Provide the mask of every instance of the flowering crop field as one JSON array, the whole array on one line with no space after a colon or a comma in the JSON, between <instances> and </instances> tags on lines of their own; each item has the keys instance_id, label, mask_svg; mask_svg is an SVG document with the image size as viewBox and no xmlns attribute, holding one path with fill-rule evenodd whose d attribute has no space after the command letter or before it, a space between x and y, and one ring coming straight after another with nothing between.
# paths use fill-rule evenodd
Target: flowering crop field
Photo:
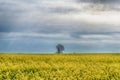
<instances>
[{"instance_id":1,"label":"flowering crop field","mask_svg":"<svg viewBox=\"0 0 120 80\"><path fill-rule=\"evenodd\" d=\"M1 52L0 57L0 80L120 80L120 54L2 54Z\"/></svg>"}]
</instances>

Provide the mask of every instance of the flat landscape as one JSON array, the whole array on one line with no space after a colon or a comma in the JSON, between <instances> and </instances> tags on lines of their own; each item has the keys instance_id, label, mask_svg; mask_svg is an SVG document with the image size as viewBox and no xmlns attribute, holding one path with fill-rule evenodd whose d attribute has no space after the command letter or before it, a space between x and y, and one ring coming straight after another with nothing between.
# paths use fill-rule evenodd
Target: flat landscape
<instances>
[{"instance_id":1,"label":"flat landscape","mask_svg":"<svg viewBox=\"0 0 120 80\"><path fill-rule=\"evenodd\" d=\"M0 80L120 80L120 54L115 53L105 54L101 53L93 54L6 54L1 53L0 56Z\"/></svg>"}]
</instances>

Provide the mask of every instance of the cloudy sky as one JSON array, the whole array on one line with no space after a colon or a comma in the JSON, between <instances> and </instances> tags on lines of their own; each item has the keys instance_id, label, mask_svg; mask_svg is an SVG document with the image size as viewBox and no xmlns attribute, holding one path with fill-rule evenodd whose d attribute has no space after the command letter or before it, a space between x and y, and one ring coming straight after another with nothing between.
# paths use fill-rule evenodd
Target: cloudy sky
<instances>
[{"instance_id":1,"label":"cloudy sky","mask_svg":"<svg viewBox=\"0 0 120 80\"><path fill-rule=\"evenodd\" d=\"M65 52L120 52L120 1L118 0L0 0L0 52L56 52L56 48L55 46L59 43L64 45L65 47Z\"/></svg>"}]
</instances>

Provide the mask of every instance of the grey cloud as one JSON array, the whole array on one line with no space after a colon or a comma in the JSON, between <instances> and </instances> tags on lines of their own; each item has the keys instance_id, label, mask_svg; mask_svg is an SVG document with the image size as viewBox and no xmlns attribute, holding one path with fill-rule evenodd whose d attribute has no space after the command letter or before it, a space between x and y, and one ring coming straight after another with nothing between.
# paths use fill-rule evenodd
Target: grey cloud
<instances>
[{"instance_id":1,"label":"grey cloud","mask_svg":"<svg viewBox=\"0 0 120 80\"><path fill-rule=\"evenodd\" d=\"M75 1L80 2L93 3L97 3L95 4L99 3L106 4L110 4L111 2L111 4L120 2L119 0L77 0Z\"/></svg>"},{"instance_id":2,"label":"grey cloud","mask_svg":"<svg viewBox=\"0 0 120 80\"><path fill-rule=\"evenodd\" d=\"M110 10L115 11L120 11L120 8L117 7L112 5L107 5L99 4L95 5L97 4L89 4L89 5L84 7L84 9L88 10L97 11L112 11Z\"/></svg>"},{"instance_id":3,"label":"grey cloud","mask_svg":"<svg viewBox=\"0 0 120 80\"><path fill-rule=\"evenodd\" d=\"M68 15L68 17L64 17L61 19L57 18L59 17L62 18L59 16L64 16L64 12L65 14L79 12L80 10L79 8L67 6L66 7L62 5L58 7L59 6L53 5L46 7L48 8L44 7L47 5L42 4L45 6L40 6L36 3L33 3L37 6L33 5L32 6L32 2L31 3L27 3L27 2L22 0L20 4L19 1L17 0L14 1L18 1L18 2L13 2L13 3L9 1L8 2L6 0L4 5L0 5L0 9L1 9L0 13L2 12L2 14L0 14L0 20L1 22L0 25L3 26L7 26L8 25L2 25L1 23L3 22L5 24L9 22L9 26L11 26L11 30L18 31L34 31L48 33L52 33L52 32L56 33L65 32L72 33L72 34L73 37L77 37L79 36L75 35L79 33L73 34L73 33L78 32L83 32L81 33L90 32L94 32L94 31L98 32L103 31L101 32L106 31L114 28L108 27L106 29L106 25L101 25L98 27L89 24L88 26L87 23L83 23L80 21L78 21L78 23L75 22L71 16L73 15ZM63 13L61 14L57 14L57 16L52 13ZM25 8L24 9L25 5L28 6L29 4L29 7ZM12 7L10 7L11 3L12 5ZM6 5L9 3L10 5ZM45 11L44 13L44 9L46 9ZM36 2L37 1L32 1L34 2ZM40 14L43 13L42 15ZM21 19L21 23L20 21ZM56 19L53 19L54 18ZM68 20L65 20L66 19ZM89 27L90 26L92 27Z\"/></svg>"},{"instance_id":4,"label":"grey cloud","mask_svg":"<svg viewBox=\"0 0 120 80\"><path fill-rule=\"evenodd\" d=\"M86 10L99 11L112 11L110 10L115 11L119 11L120 9L118 6L119 6L120 2L119 0L77 0L74 2L79 3L87 3L85 7L83 8Z\"/></svg>"},{"instance_id":5,"label":"grey cloud","mask_svg":"<svg viewBox=\"0 0 120 80\"><path fill-rule=\"evenodd\" d=\"M12 13L16 14L20 14L25 12L29 12L31 8L32 11L31 7L32 5L31 4L27 5L29 4L21 1L16 0L15 2L7 1L0 2L0 13L4 12L5 13L12 14ZM3 4L3 2L4 2L4 3Z\"/></svg>"},{"instance_id":6,"label":"grey cloud","mask_svg":"<svg viewBox=\"0 0 120 80\"><path fill-rule=\"evenodd\" d=\"M31 39L33 39L37 40L42 43L45 41L50 43L53 42L53 43L57 42L81 45L81 44L85 45L89 45L89 42L91 45L96 44L97 46L97 43L101 45L102 42L103 46L107 43L110 44L120 44L120 26L119 28L120 15L116 11L114 15L114 10L119 11L119 1L117 0L111 1L113 0L74 0L74 2L70 2L71 0L4 0L0 0L0 31L2 34L0 34L0 39L17 39L22 38L23 40L27 38L27 43L30 39L31 40L31 42L35 42L37 41L32 41ZM104 16L104 12L103 14L91 14L91 12L93 12L96 11L99 13L98 11L106 11ZM8 34L4 34L1 32L7 33ZM111 11L111 13L107 12L107 11ZM119 26L114 26L117 24ZM109 20L109 19L113 19L114 20ZM42 2L45 1L47 2ZM58 1L57 3L55 2ZM59 1L60 1L60 5L59 2ZM108 37L111 36L110 38Z\"/></svg>"},{"instance_id":7,"label":"grey cloud","mask_svg":"<svg viewBox=\"0 0 120 80\"><path fill-rule=\"evenodd\" d=\"M57 8L52 8L51 7L50 12L57 13L73 13L78 12L80 11L74 8L70 8L62 7L63 8L59 7L55 7Z\"/></svg>"},{"instance_id":8,"label":"grey cloud","mask_svg":"<svg viewBox=\"0 0 120 80\"><path fill-rule=\"evenodd\" d=\"M109 31L108 32L106 31L106 32L95 32L93 31L93 32L79 32L79 31L78 32L71 32L71 33L69 33L71 37L76 39L84 39L82 38L83 35L88 35L89 36L89 35L96 35L94 38L91 38L89 37L89 39L95 39L95 40L100 40L100 38L102 39L108 36L111 36L111 37L114 36L115 37L116 33L118 35L120 34L120 32ZM103 36L103 38L101 37L99 38L99 34L100 36L102 35ZM98 35L98 38L97 35ZM120 36L119 36L120 39ZM114 38L114 39L116 39ZM118 37L118 36L117 36ZM96 37L96 38L95 37ZM118 39L118 38L117 39Z\"/></svg>"}]
</instances>

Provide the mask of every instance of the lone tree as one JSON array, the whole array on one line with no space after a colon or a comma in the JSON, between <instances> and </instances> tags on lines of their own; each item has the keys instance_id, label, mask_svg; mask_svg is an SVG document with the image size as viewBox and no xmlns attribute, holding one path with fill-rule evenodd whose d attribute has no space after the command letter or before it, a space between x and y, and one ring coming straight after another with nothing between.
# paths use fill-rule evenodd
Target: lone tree
<instances>
[{"instance_id":1,"label":"lone tree","mask_svg":"<svg viewBox=\"0 0 120 80\"><path fill-rule=\"evenodd\" d=\"M57 44L56 49L57 47L57 53L62 53L64 50L64 46L60 44Z\"/></svg>"}]
</instances>

